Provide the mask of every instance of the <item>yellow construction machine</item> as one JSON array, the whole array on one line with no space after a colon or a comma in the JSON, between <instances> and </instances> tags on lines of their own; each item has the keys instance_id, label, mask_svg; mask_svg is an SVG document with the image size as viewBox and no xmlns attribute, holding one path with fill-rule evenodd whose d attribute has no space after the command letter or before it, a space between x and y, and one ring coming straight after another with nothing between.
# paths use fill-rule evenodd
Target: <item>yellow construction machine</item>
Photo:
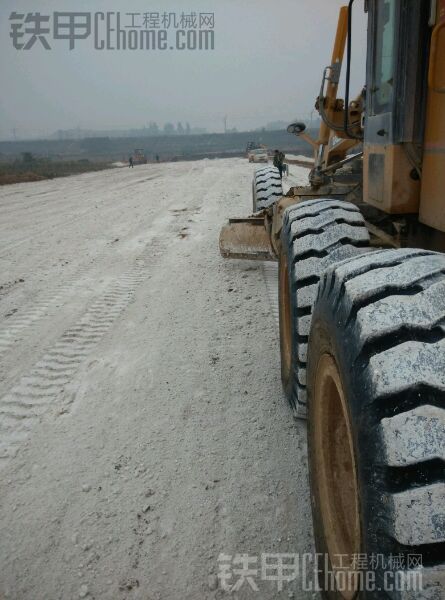
<instances>
[{"instance_id":1,"label":"yellow construction machine","mask_svg":"<svg viewBox=\"0 0 445 600\"><path fill-rule=\"evenodd\" d=\"M148 163L147 158L143 149L135 149L133 155L133 161L135 165L146 164Z\"/></svg>"},{"instance_id":2,"label":"yellow construction machine","mask_svg":"<svg viewBox=\"0 0 445 600\"><path fill-rule=\"evenodd\" d=\"M278 261L281 367L283 387L296 416L307 417L312 510L321 586L327 598L445 598L445 0L367 0L367 63L361 91L350 99L350 70L353 42L352 12L360 8L351 0L340 12L332 59L324 71L315 105L322 120L317 140L306 134L304 123L292 123L287 131L305 139L314 149L314 164L306 187L294 187L283 197L281 182L272 166L256 171L253 183L253 216L233 219L221 230L220 247L223 257ZM353 557L383 557L374 564L375 583L365 586ZM339 97L340 72L344 62L346 67L344 98ZM346 587L339 584L341 574L349 583ZM420 577L422 591L412 580ZM394 555L401 559L391 566Z\"/></svg>"}]
</instances>

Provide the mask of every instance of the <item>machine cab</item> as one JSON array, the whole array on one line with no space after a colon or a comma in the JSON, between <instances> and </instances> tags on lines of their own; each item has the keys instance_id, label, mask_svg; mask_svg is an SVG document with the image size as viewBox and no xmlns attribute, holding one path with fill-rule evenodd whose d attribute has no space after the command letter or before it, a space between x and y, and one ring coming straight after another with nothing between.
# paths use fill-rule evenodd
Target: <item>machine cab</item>
<instances>
[{"instance_id":1,"label":"machine cab","mask_svg":"<svg viewBox=\"0 0 445 600\"><path fill-rule=\"evenodd\" d=\"M445 185L445 0L426 2L422 0L368 0L367 83L366 121L364 145L364 200L385 212L395 214L420 213L420 220L445 232L445 217L443 209L443 192Z\"/></svg>"}]
</instances>

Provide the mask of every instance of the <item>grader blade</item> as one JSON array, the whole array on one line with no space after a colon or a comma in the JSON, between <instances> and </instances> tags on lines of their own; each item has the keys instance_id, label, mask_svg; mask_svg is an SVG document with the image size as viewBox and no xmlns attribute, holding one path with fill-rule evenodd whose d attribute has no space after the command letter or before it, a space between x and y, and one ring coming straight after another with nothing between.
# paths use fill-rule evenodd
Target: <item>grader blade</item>
<instances>
[{"instance_id":1,"label":"grader blade","mask_svg":"<svg viewBox=\"0 0 445 600\"><path fill-rule=\"evenodd\" d=\"M265 227L263 217L250 217L248 218L239 218L229 219L229 224L224 226L221 231L219 243L221 255L225 258L271 261L277 260L270 243L269 235Z\"/></svg>"}]
</instances>

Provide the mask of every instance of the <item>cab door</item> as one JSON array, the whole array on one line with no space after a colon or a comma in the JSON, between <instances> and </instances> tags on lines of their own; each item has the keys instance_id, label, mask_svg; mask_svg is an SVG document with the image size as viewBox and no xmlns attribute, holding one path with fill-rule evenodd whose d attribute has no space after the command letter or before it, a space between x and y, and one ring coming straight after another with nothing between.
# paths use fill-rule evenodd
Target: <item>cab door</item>
<instances>
[{"instance_id":1,"label":"cab door","mask_svg":"<svg viewBox=\"0 0 445 600\"><path fill-rule=\"evenodd\" d=\"M426 124L423 155L420 211L419 218L421 222L445 233L445 0L439 0L431 40L428 75L428 92L426 114Z\"/></svg>"},{"instance_id":2,"label":"cab door","mask_svg":"<svg viewBox=\"0 0 445 600\"><path fill-rule=\"evenodd\" d=\"M419 174L412 171L415 166L414 144L421 139L422 121L421 95L422 63L425 52L423 41L426 23L425 3L420 0L369 0L368 42L367 53L367 91L364 150L364 200L385 212L398 214L418 212L420 192Z\"/></svg>"}]
</instances>

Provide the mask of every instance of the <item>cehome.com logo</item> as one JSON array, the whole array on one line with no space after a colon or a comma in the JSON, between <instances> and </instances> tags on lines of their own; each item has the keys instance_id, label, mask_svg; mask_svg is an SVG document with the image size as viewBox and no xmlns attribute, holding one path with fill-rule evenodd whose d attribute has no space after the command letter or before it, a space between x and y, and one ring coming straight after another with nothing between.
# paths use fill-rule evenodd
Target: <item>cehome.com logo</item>
<instances>
[{"instance_id":1,"label":"cehome.com logo","mask_svg":"<svg viewBox=\"0 0 445 600\"><path fill-rule=\"evenodd\" d=\"M162 12L136 13L104 12L54 12L50 14L43 14L39 12L21 13L14 11L9 16L10 31L9 35L16 50L26 51L35 48L51 50L53 46L53 41L65 40L70 50L76 49L79 44L88 40L95 50L158 50L162 51L171 50L187 51L200 50L215 50L215 13L192 12L188 13Z\"/></svg>"}]
</instances>

